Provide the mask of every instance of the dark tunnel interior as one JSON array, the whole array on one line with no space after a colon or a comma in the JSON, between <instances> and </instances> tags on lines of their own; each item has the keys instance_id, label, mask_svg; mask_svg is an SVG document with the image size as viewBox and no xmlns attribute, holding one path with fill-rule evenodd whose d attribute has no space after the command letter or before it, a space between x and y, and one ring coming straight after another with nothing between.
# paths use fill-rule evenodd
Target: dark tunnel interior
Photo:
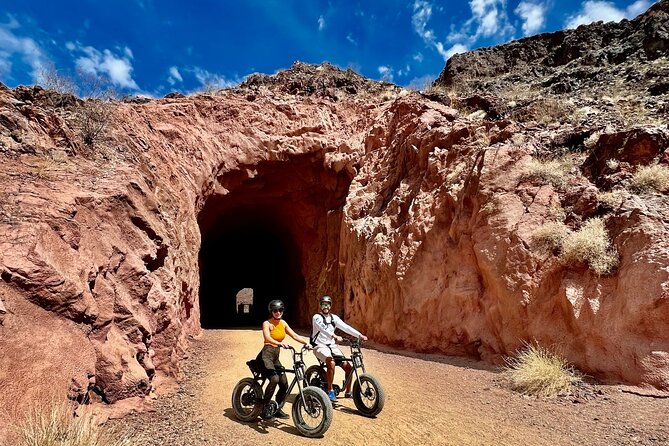
<instances>
[{"instance_id":1,"label":"dark tunnel interior","mask_svg":"<svg viewBox=\"0 0 669 446\"><path fill-rule=\"evenodd\" d=\"M201 324L202 328L259 327L268 315L267 306L270 300L278 298L284 301L287 315L297 307L297 298L303 295L305 284L300 267L300 251L279 208L269 203L255 203L251 205L229 208L213 197L202 212L211 219L208 230L202 234L202 242L199 260L200 264L200 298ZM243 305L238 307L236 296L242 288L251 288L253 292L253 303L245 314Z\"/></svg>"}]
</instances>

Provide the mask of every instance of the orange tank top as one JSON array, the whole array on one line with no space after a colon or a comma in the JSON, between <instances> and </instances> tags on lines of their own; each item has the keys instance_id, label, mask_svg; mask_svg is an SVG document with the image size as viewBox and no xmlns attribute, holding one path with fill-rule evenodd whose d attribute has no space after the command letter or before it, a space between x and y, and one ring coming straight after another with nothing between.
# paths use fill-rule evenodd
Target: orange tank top
<instances>
[{"instance_id":1,"label":"orange tank top","mask_svg":"<svg viewBox=\"0 0 669 446\"><path fill-rule=\"evenodd\" d=\"M277 325L273 325L271 320L267 322L271 323L270 324L270 337L275 340L279 342L283 341L286 335L285 328L285 323L283 320L279 320L279 322ZM271 345L277 347L268 342L265 342L265 345Z\"/></svg>"}]
</instances>

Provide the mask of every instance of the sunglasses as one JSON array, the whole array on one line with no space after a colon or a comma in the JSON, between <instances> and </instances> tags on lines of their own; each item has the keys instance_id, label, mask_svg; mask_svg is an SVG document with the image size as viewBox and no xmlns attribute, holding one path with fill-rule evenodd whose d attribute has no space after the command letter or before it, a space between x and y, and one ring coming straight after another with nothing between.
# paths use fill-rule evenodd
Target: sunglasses
<instances>
[{"instance_id":1,"label":"sunglasses","mask_svg":"<svg viewBox=\"0 0 669 446\"><path fill-rule=\"evenodd\" d=\"M323 308L330 308L331 306L331 304L321 304L320 307Z\"/></svg>"},{"instance_id":2,"label":"sunglasses","mask_svg":"<svg viewBox=\"0 0 669 446\"><path fill-rule=\"evenodd\" d=\"M284 311L284 309L274 309L273 308L272 313L283 313Z\"/></svg>"}]
</instances>

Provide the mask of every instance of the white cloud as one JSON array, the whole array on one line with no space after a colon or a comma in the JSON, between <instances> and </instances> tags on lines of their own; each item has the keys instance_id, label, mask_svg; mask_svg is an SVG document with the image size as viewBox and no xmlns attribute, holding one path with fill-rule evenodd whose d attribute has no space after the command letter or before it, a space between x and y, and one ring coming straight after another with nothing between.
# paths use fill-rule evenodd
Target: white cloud
<instances>
[{"instance_id":1,"label":"white cloud","mask_svg":"<svg viewBox=\"0 0 669 446\"><path fill-rule=\"evenodd\" d=\"M351 43L356 46L358 45L358 43L353 37L351 33L349 33L346 37L347 40Z\"/></svg>"},{"instance_id":2,"label":"white cloud","mask_svg":"<svg viewBox=\"0 0 669 446\"><path fill-rule=\"evenodd\" d=\"M199 67L196 67L191 70L200 84L204 87L225 88L236 86L241 83L241 79L227 79L225 76L210 72L209 71Z\"/></svg>"},{"instance_id":3,"label":"white cloud","mask_svg":"<svg viewBox=\"0 0 669 446\"><path fill-rule=\"evenodd\" d=\"M110 50L106 49L101 51L91 46L83 46L77 43L72 51L83 54L75 60L75 64L78 69L85 73L97 76L108 76L111 83L122 88L134 90L140 90L132 76L133 67L131 62L132 52L127 46L121 50L122 55L117 55Z\"/></svg>"},{"instance_id":4,"label":"white cloud","mask_svg":"<svg viewBox=\"0 0 669 446\"><path fill-rule=\"evenodd\" d=\"M325 28L326 24L324 17L321 15L318 20L318 27L319 31L321 31Z\"/></svg>"},{"instance_id":5,"label":"white cloud","mask_svg":"<svg viewBox=\"0 0 669 446\"><path fill-rule=\"evenodd\" d=\"M427 45L432 47L437 50L444 60L445 62L449 57L442 43L438 41L435 36L434 31L428 28L428 23L432 14L432 6L427 0L415 0L413 7L412 23L414 30L422 39ZM422 61L422 55L420 55L421 59Z\"/></svg>"},{"instance_id":6,"label":"white cloud","mask_svg":"<svg viewBox=\"0 0 669 446\"><path fill-rule=\"evenodd\" d=\"M464 53L468 51L469 51L469 49L466 45L458 43L450 47L446 52L449 58L455 54Z\"/></svg>"},{"instance_id":7,"label":"white cloud","mask_svg":"<svg viewBox=\"0 0 669 446\"><path fill-rule=\"evenodd\" d=\"M651 6L653 2L648 0L638 0L626 8L627 18L633 18L644 12Z\"/></svg>"},{"instance_id":8,"label":"white cloud","mask_svg":"<svg viewBox=\"0 0 669 446\"><path fill-rule=\"evenodd\" d=\"M413 56L413 60L417 61L418 63L422 63L424 57L422 53L419 52Z\"/></svg>"},{"instance_id":9,"label":"white cloud","mask_svg":"<svg viewBox=\"0 0 669 446\"><path fill-rule=\"evenodd\" d=\"M477 39L482 36L487 37L495 36L506 37L512 35L515 30L511 24L505 11L506 4L506 0L470 0L469 3L472 13L472 17L465 23L466 27L476 26L476 31L473 37Z\"/></svg>"},{"instance_id":10,"label":"white cloud","mask_svg":"<svg viewBox=\"0 0 669 446\"><path fill-rule=\"evenodd\" d=\"M612 2L604 1L588 0L583 3L579 12L569 17L565 24L565 28L575 28L581 25L599 21L609 22L612 21L618 22L626 18L630 19L633 18L650 7L652 1L644 0L638 0L633 3L623 10L618 8Z\"/></svg>"},{"instance_id":11,"label":"white cloud","mask_svg":"<svg viewBox=\"0 0 669 446\"><path fill-rule=\"evenodd\" d=\"M393 75L393 71L394 71L392 67L384 66L380 66L377 68L380 75L381 75L381 79L382 81L393 82L394 77Z\"/></svg>"},{"instance_id":12,"label":"white cloud","mask_svg":"<svg viewBox=\"0 0 669 446\"><path fill-rule=\"evenodd\" d=\"M549 6L544 2L533 0L529 1L523 0L519 4L515 10L515 13L521 17L523 22L522 26L523 34L527 36L528 35L534 34L541 30L545 24L546 20L546 14Z\"/></svg>"},{"instance_id":13,"label":"white cloud","mask_svg":"<svg viewBox=\"0 0 669 446\"><path fill-rule=\"evenodd\" d=\"M7 75L11 73L12 67L11 57L18 55L27 64L31 67L33 80L37 80L41 70L47 63L47 59L39 45L33 38L20 36L17 33L20 28L20 25L17 20L10 16L8 23L0 24L0 75Z\"/></svg>"},{"instance_id":14,"label":"white cloud","mask_svg":"<svg viewBox=\"0 0 669 446\"><path fill-rule=\"evenodd\" d=\"M183 78L178 69L176 66L173 66L169 68L169 72L168 81L170 85L174 85L177 82L183 82Z\"/></svg>"}]
</instances>

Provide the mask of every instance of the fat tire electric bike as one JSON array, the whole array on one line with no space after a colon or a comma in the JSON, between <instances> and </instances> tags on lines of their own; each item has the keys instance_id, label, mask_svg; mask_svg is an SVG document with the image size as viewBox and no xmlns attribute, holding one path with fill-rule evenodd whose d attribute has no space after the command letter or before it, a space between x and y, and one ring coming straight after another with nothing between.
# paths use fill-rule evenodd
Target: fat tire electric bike
<instances>
[{"instance_id":1,"label":"fat tire electric bike","mask_svg":"<svg viewBox=\"0 0 669 446\"><path fill-rule=\"evenodd\" d=\"M329 429L333 416L332 404L325 392L319 387L310 386L305 379L305 366L303 358L303 353L309 349L305 346L297 352L292 346L286 347L293 353L293 369L284 369L283 373L293 373L294 377L287 390L286 396L291 393L297 383L298 393L292 405L292 418L296 428L303 435L307 437L320 437ZM263 387L267 380L263 375L263 366L260 360L254 359L246 362L253 376L241 379L234 388L232 394L232 406L237 419L244 422L253 422L260 416L264 406ZM274 400L269 401L272 406L270 415L274 415L285 403L285 399L279 406Z\"/></svg>"},{"instance_id":2,"label":"fat tire electric bike","mask_svg":"<svg viewBox=\"0 0 669 446\"><path fill-rule=\"evenodd\" d=\"M351 374L343 382L341 387L333 383L333 388L335 395L339 395L348 386L350 379L355 379L352 390L352 396L355 406L361 414L367 417L374 417L382 411L385 401L385 392L378 379L372 375L366 372L364 364L360 338L352 340L345 340L344 343L350 345L351 356L349 357L335 355L333 358L336 365L346 362L350 362L352 366ZM319 361L320 364L311 366L306 370L305 375L306 380L309 385L327 391L326 364ZM358 369L363 372L359 373Z\"/></svg>"}]
</instances>

